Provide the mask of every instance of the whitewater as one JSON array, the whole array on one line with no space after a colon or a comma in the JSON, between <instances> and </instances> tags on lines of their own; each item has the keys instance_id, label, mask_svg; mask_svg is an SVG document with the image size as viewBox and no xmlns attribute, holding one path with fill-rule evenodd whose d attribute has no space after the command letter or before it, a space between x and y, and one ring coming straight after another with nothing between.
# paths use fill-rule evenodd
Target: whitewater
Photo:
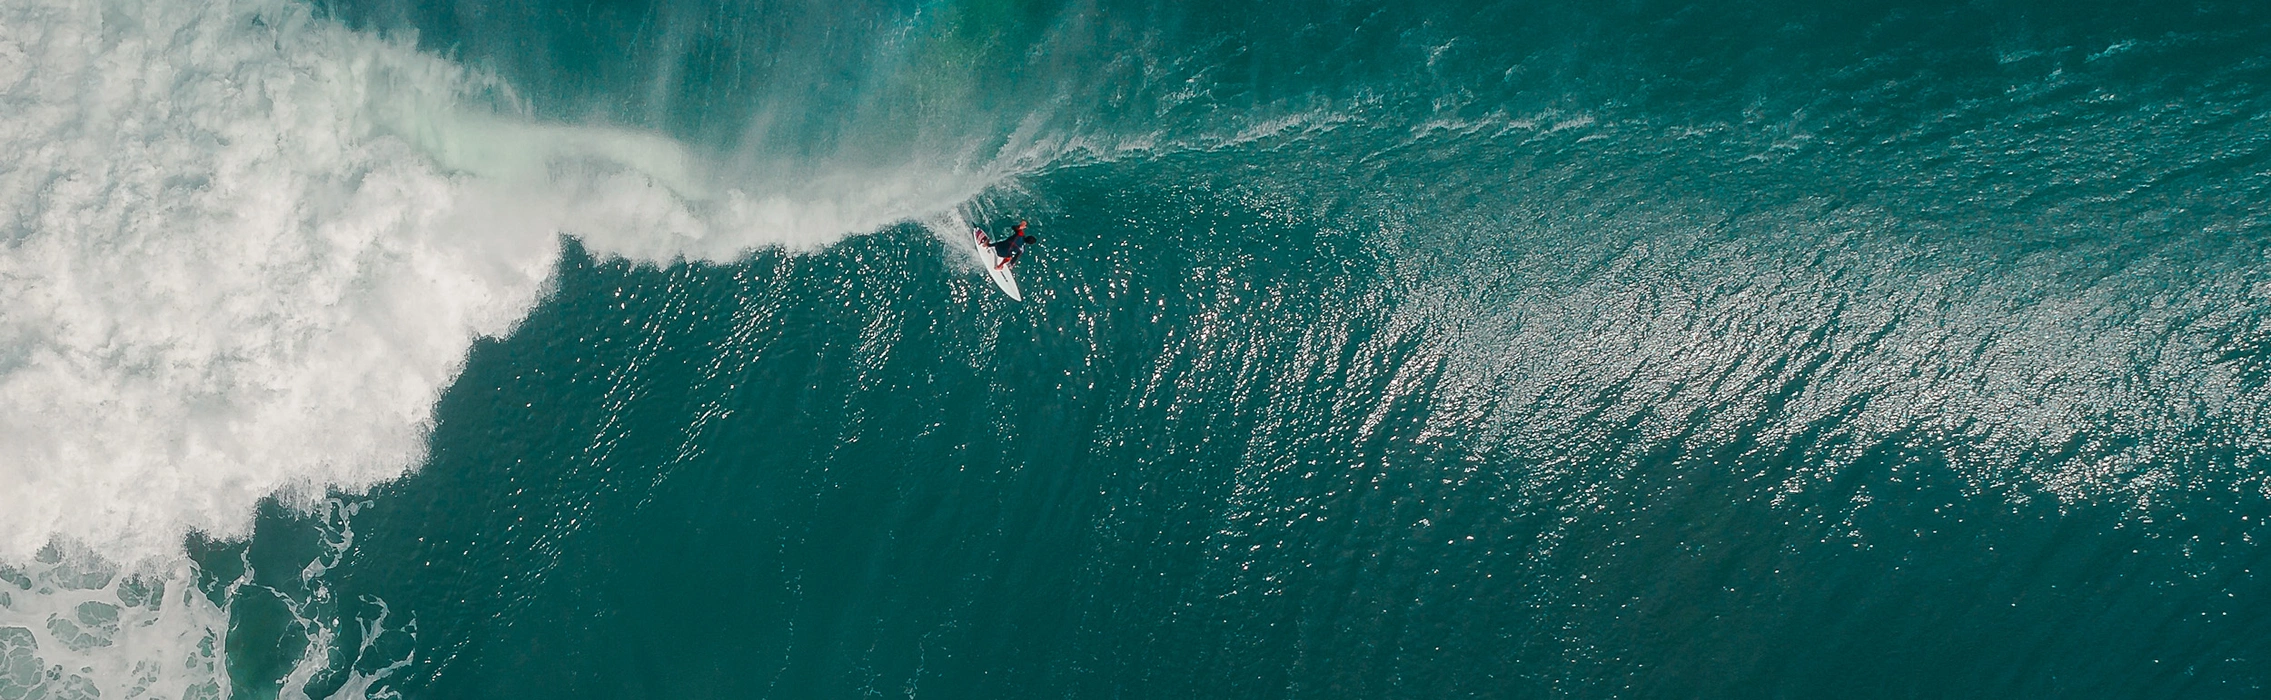
<instances>
[{"instance_id":1,"label":"whitewater","mask_svg":"<svg viewBox=\"0 0 2271 700\"><path fill-rule=\"evenodd\" d=\"M447 386L474 338L504 335L539 297L565 232L601 252L654 261L728 259L758 245L813 249L843 236L952 207L1003 173L910 173L891 183L843 177L795 192L753 195L714 186L682 145L651 132L537 123L517 116L506 85L402 44L354 32L290 3L233 3L215 8L62 2L11 5L0 47L0 84L7 89L6 150L16 156L0 181L10 225L6 266L5 459L12 482L0 558L22 561L57 536L127 562L173 554L187 531L240 539L252 502L275 493L300 503L396 476L419 458L433 400Z\"/></svg>"},{"instance_id":2,"label":"whitewater","mask_svg":"<svg viewBox=\"0 0 2271 700\"><path fill-rule=\"evenodd\" d=\"M401 475L424 458L433 408L478 338L506 335L542 296L566 234L599 252L647 261L728 260L760 245L806 250L907 218L938 215L1021 165L905 166L886 176L823 172L753 194L719 183L717 169L671 138L636 129L543 123L497 78L339 24L293 2L143 3L26 0L0 6L0 240L0 478L0 562L19 590L0 594L0 651L11 661L0 690L40 686L63 698L90 687L107 696L226 697L217 659L227 619L198 589L183 538L244 539L258 501L272 497L304 510Z\"/></svg>"}]
</instances>

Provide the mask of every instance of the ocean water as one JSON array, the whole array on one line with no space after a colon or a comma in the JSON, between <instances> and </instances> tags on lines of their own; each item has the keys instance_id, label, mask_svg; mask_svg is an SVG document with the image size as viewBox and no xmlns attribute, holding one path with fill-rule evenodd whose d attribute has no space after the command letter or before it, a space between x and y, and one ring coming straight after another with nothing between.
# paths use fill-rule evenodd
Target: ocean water
<instances>
[{"instance_id":1,"label":"ocean water","mask_svg":"<svg viewBox=\"0 0 2271 700\"><path fill-rule=\"evenodd\" d=\"M1424 2L253 0L226 3L0 0L0 478L0 700L127 698L984 698L2263 697L2271 673L2271 366L2271 7L2249 2ZM1023 221L1040 237L1016 304L989 286L963 236Z\"/></svg>"}]
</instances>

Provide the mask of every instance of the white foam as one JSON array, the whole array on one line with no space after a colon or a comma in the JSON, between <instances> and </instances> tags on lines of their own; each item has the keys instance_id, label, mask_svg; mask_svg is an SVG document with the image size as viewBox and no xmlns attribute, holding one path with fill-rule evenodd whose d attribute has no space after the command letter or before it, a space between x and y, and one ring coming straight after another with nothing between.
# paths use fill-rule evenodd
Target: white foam
<instances>
[{"instance_id":1,"label":"white foam","mask_svg":"<svg viewBox=\"0 0 2271 700\"><path fill-rule=\"evenodd\" d=\"M222 657L227 616L197 589L195 571L184 562L123 576L117 567L86 551L51 548L24 567L0 567L0 697L88 697L91 690L103 697L222 698L228 688Z\"/></svg>"},{"instance_id":2,"label":"white foam","mask_svg":"<svg viewBox=\"0 0 2271 700\"><path fill-rule=\"evenodd\" d=\"M580 235L597 251L648 260L729 259L760 245L811 251L846 236L956 205L1007 172L967 161L853 172L801 170L777 179L725 178L677 141L633 130L523 120L503 85L406 45L351 31L290 2L111 4L70 0L20 0L0 5L0 260L0 561L37 573L66 565L35 556L55 543L87 566L152 572L182 604L147 623L175 640L74 649L47 629L118 586L87 592L50 587L9 591L0 626L32 631L36 643L19 651L62 666L50 681L79 676L106 697L128 697L149 664L178 669L185 648L220 648L226 612L197 608L182 538L193 530L226 540L246 536L257 501L275 494L297 505L395 478L423 458L432 407L479 336L506 334L538 299L558 256L557 235ZM227 691L225 676L212 669L163 673L168 695Z\"/></svg>"},{"instance_id":3,"label":"white foam","mask_svg":"<svg viewBox=\"0 0 2271 700\"><path fill-rule=\"evenodd\" d=\"M240 537L257 498L280 491L314 494L327 484L357 487L396 475L420 454L429 407L477 335L505 332L534 299L554 255L543 224L506 225L493 213L514 203L466 185L399 139L386 138L365 115L372 101L403 90L447 93L465 88L465 75L428 57L311 20L296 6L122 8L66 3L10 4L0 26L0 54L18 56L0 113L0 150L14 157L0 177L0 218L8 245L0 263L0 337L0 483L0 560L22 561L58 535L123 561L172 556L187 530Z\"/></svg>"},{"instance_id":4,"label":"white foam","mask_svg":"<svg viewBox=\"0 0 2271 700\"><path fill-rule=\"evenodd\" d=\"M180 545L191 529L227 538L245 535L257 500L275 492L304 501L330 485L356 489L396 475L420 456L430 407L477 335L505 332L534 300L556 253L543 222L496 226L518 201L468 184L371 119L369 106L405 92L443 103L474 80L445 63L311 19L302 7L277 4L111 6L67 2L16 2L0 10L0 204L0 407L0 562L20 567L0 614L15 685L52 695L220 697L229 690L220 660L228 616L200 593ZM162 606L129 591L121 568L163 586ZM109 572L90 586L81 570Z\"/></svg>"},{"instance_id":5,"label":"white foam","mask_svg":"<svg viewBox=\"0 0 2271 700\"><path fill-rule=\"evenodd\" d=\"M0 370L0 506L0 561L21 561L58 536L123 561L174 556L186 531L242 537L255 501L276 492L305 503L330 488L353 490L396 476L420 459L432 402L451 380L474 337L506 333L534 302L557 256L557 234L580 235L594 250L648 260L731 259L761 245L813 250L851 234L954 206L1005 174L997 168L944 164L724 181L677 141L628 129L531 123L493 105L502 86L440 59L312 17L303 6L280 2L111 7L53 0L0 7L0 150L13 158L0 171Z\"/></svg>"}]
</instances>

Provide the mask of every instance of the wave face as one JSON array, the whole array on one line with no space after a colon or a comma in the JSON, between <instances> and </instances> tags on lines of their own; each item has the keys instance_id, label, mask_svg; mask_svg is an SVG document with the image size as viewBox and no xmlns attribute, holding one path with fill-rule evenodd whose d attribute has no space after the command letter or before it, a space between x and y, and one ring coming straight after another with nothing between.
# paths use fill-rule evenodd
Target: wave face
<instances>
[{"instance_id":1,"label":"wave face","mask_svg":"<svg viewBox=\"0 0 2271 700\"><path fill-rule=\"evenodd\" d=\"M830 697L879 694L972 697L2250 696L2266 682L2271 602L2257 568L2271 503L2270 353L2270 15L2248 3L2192 3L2143 14L2113 3L1421 3L1416 5L1060 2L235 3L210 7L24 1L0 13L0 342L0 697ZM1018 305L997 297L960 247L966 227L1020 221L1043 236Z\"/></svg>"}]
</instances>

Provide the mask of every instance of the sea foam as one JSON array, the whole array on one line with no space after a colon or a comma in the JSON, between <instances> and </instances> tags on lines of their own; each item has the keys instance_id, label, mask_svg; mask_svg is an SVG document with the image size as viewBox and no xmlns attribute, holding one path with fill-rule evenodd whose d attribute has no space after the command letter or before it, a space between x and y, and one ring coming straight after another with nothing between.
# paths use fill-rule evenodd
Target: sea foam
<instances>
[{"instance_id":1,"label":"sea foam","mask_svg":"<svg viewBox=\"0 0 2271 700\"><path fill-rule=\"evenodd\" d=\"M432 406L477 337L505 334L537 300L566 233L599 252L658 262L731 259L761 245L813 250L846 236L950 208L1007 174L996 167L949 164L843 172L798 171L793 180L719 171L668 137L632 129L529 122L499 80L319 17L291 2L135 7L59 1L10 4L0 17L0 148L12 155L0 177L0 413L0 561L23 561L58 537L122 561L172 557L189 531L226 539L245 535L254 502L276 493L299 503L395 477L421 459Z\"/></svg>"},{"instance_id":2,"label":"sea foam","mask_svg":"<svg viewBox=\"0 0 2271 700\"><path fill-rule=\"evenodd\" d=\"M394 476L419 456L431 404L477 336L505 332L534 300L553 258L550 222L509 213L525 203L446 171L401 139L387 137L369 105L399 93L424 93L436 103L471 87L472 78L444 62L316 21L295 5L112 6L76 3L11 4L1 28L0 149L14 156L0 176L0 221L7 245L0 267L0 435L0 560L22 561L59 536L124 562L173 555L186 531L241 537L255 501L277 491L313 497L328 485L352 488Z\"/></svg>"},{"instance_id":3,"label":"sea foam","mask_svg":"<svg viewBox=\"0 0 2271 700\"><path fill-rule=\"evenodd\" d=\"M556 252L546 221L509 215L527 199L449 171L388 130L372 105L403 98L441 108L480 88L478 78L441 61L313 19L304 8L281 4L122 4L25 2L0 6L0 186L0 458L0 628L6 690L63 697L222 697L230 691L222 661L228 615L201 591L181 544L191 530L229 539L247 534L257 500L276 493L306 503L330 488L356 489L399 474L421 456L431 405L477 336L505 332L536 298Z\"/></svg>"},{"instance_id":4,"label":"sea foam","mask_svg":"<svg viewBox=\"0 0 2271 700\"><path fill-rule=\"evenodd\" d=\"M132 3L26 0L0 5L0 228L0 567L0 653L9 669L0 688L60 694L222 696L230 692L215 657L226 633L226 612L199 596L182 544L190 532L228 540L248 536L257 502L273 496L305 508L401 475L422 460L434 406L478 337L506 334L541 296L564 234L582 237L593 250L647 260L730 259L760 245L813 250L844 236L954 205L1002 174L979 167L906 168L887 177L807 172L776 190L717 171L673 139L629 128L533 123L502 82L398 42L354 31L291 2Z\"/></svg>"}]
</instances>

